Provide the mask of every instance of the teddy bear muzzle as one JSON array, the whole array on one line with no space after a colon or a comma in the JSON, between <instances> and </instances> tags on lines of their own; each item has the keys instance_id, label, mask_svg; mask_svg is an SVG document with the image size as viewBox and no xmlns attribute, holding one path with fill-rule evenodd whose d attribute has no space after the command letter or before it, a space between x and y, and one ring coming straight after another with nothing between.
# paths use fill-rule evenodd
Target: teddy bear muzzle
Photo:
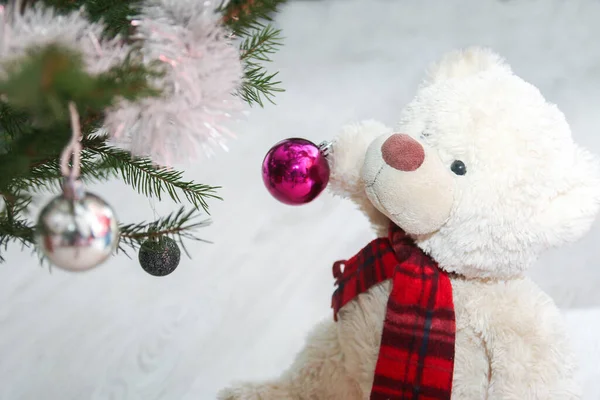
<instances>
[{"instance_id":1,"label":"teddy bear muzzle","mask_svg":"<svg viewBox=\"0 0 600 400\"><path fill-rule=\"evenodd\" d=\"M447 221L450 216L454 201L455 190L452 172L441 160L435 149L407 134L393 133L380 136L368 148L361 173L368 199L376 208L409 234L422 235L433 233L441 228Z\"/></svg>"}]
</instances>

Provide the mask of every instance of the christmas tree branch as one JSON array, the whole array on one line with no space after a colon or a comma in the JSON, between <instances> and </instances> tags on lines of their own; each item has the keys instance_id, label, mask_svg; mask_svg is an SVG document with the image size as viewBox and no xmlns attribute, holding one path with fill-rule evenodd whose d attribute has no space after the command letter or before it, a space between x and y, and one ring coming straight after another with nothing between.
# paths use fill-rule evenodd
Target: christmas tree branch
<instances>
[{"instance_id":1,"label":"christmas tree branch","mask_svg":"<svg viewBox=\"0 0 600 400\"><path fill-rule=\"evenodd\" d=\"M161 200L165 193L175 202L181 203L183 198L187 199L195 208L201 208L209 214L207 199L222 200L215 192L219 188L183 179L183 172L155 166L149 158L133 158L129 152L105 144L105 138L101 136L86 136L82 142L83 148L81 155L81 179L86 183L102 182L114 177L120 177L124 182L143 195ZM5 192L25 191L32 193L59 190L62 179L57 157L39 161L30 166L27 175L12 181Z\"/></svg>"},{"instance_id":2,"label":"christmas tree branch","mask_svg":"<svg viewBox=\"0 0 600 400\"><path fill-rule=\"evenodd\" d=\"M261 20L269 22L273 21L272 16L277 12L279 8L286 0L230 0L225 7L220 10L223 12L223 22L230 27L235 35L240 36L247 36L247 32L261 26L263 26Z\"/></svg>"},{"instance_id":3,"label":"christmas tree branch","mask_svg":"<svg viewBox=\"0 0 600 400\"><path fill-rule=\"evenodd\" d=\"M44 47L36 47L29 49L28 54L21 58L5 63L4 67L6 74L0 82L0 92L15 109L30 115L33 123L40 128L69 121L68 102L74 102L77 106L82 119L103 111L118 99L134 100L139 98L158 95L159 91L149 85L148 80L159 75L163 72L147 69L132 57L128 57L122 65L115 66L102 73L95 75L87 73L82 55L68 48L55 44L51 44Z\"/></svg>"},{"instance_id":4,"label":"christmas tree branch","mask_svg":"<svg viewBox=\"0 0 600 400\"><path fill-rule=\"evenodd\" d=\"M100 1L96 0L41 0L46 5L52 7L64 13L75 11L84 6L92 22L99 22L101 19L107 27L106 36L113 36L119 34L124 37L128 37L133 32L130 17L139 13L139 9L142 2L139 0L104 0Z\"/></svg>"},{"instance_id":5,"label":"christmas tree branch","mask_svg":"<svg viewBox=\"0 0 600 400\"><path fill-rule=\"evenodd\" d=\"M55 158L51 159L38 162L31 166L28 175L12 182L10 186L10 191L18 190L25 191L29 193L39 193L59 190L63 177L60 172L59 160ZM82 152L80 161L81 165L80 177L83 182L87 184L98 182L102 182L117 176L116 171L98 162L97 157L90 152Z\"/></svg>"},{"instance_id":6,"label":"christmas tree branch","mask_svg":"<svg viewBox=\"0 0 600 400\"><path fill-rule=\"evenodd\" d=\"M167 236L174 237L181 245L183 239L199 241L209 243L209 242L196 236L193 231L198 228L206 226L210 224L210 220L197 220L198 215L196 210L187 211L182 207L179 211L175 212L151 222L144 222L133 224L124 224L120 225L120 235L119 250L126 252L126 247L133 249L137 249L145 240ZM10 242L19 242L25 247L29 247L34 244L34 238L35 228L29 221L20 218L16 218L5 210L0 213L0 248L5 249ZM0 262L5 260L0 253Z\"/></svg>"},{"instance_id":7,"label":"christmas tree branch","mask_svg":"<svg viewBox=\"0 0 600 400\"><path fill-rule=\"evenodd\" d=\"M27 116L23 113L15 110L6 103L0 101L0 154L5 153L8 149L11 142L23 132L23 124L27 122Z\"/></svg>"},{"instance_id":8,"label":"christmas tree branch","mask_svg":"<svg viewBox=\"0 0 600 400\"><path fill-rule=\"evenodd\" d=\"M81 55L65 48L54 44L40 48L32 48L26 56L18 60L12 60L6 67L6 74L0 82L0 92L8 102L4 109L22 113L18 118L13 115L13 121L24 119L27 123L14 138L4 134L6 151L3 155L0 151L0 192L12 191L8 187L23 179L29 179L33 170L33 179L49 176L50 170L43 167L57 158L71 134L67 105L71 100L76 103L80 114L84 132L89 132L97 125L105 109L113 104L115 100L122 98L133 100L137 98L158 95L157 91L148 85L147 80L161 73L144 68L131 58L127 58L122 65L118 65L101 74L91 75L85 70ZM23 187L28 183L24 181L16 185Z\"/></svg>"},{"instance_id":9,"label":"christmas tree branch","mask_svg":"<svg viewBox=\"0 0 600 400\"><path fill-rule=\"evenodd\" d=\"M24 247L29 247L34 244L34 228L27 220L16 217L14 210L11 210L5 198L5 209L0 214L0 249L5 250L10 242L15 242L19 243ZM0 254L0 262L4 262L4 257Z\"/></svg>"},{"instance_id":10,"label":"christmas tree branch","mask_svg":"<svg viewBox=\"0 0 600 400\"><path fill-rule=\"evenodd\" d=\"M180 192L196 208L201 208L208 213L207 198L220 199L214 192L219 188L184 180L182 172L162 167L155 166L149 158L133 158L129 152L102 144L94 145L84 142L84 153L90 153L99 156L100 160L95 166L100 170L111 170L119 174L125 183L130 185L140 193L148 197L155 197L161 200L164 193L168 194L173 201L181 203Z\"/></svg>"},{"instance_id":11,"label":"christmas tree branch","mask_svg":"<svg viewBox=\"0 0 600 400\"><path fill-rule=\"evenodd\" d=\"M182 239L185 239L208 242L196 236L193 232L195 229L209 225L210 221L206 220L196 221L198 216L196 210L186 211L183 207L178 211L149 223L145 222L120 226L120 238L119 249L125 252L125 246L135 249L139 247L145 240L167 236L173 237L182 245Z\"/></svg>"},{"instance_id":12,"label":"christmas tree branch","mask_svg":"<svg viewBox=\"0 0 600 400\"><path fill-rule=\"evenodd\" d=\"M231 0L222 11L224 16L223 20L226 25L231 28L234 34L242 39L240 46L241 56L244 63L244 79L243 84L238 94L250 105L257 104L264 107L263 98L273 103L274 92L284 92L279 86L282 82L274 80L278 73L269 73L260 62L271 62L270 54L274 53L281 44L281 31L274 28L268 23L272 21L272 16L286 0Z\"/></svg>"},{"instance_id":13,"label":"christmas tree branch","mask_svg":"<svg viewBox=\"0 0 600 400\"><path fill-rule=\"evenodd\" d=\"M34 243L34 228L25 219L20 219L9 221L8 218L0 218L0 246L5 245L11 240L18 241L27 246L28 246Z\"/></svg>"},{"instance_id":14,"label":"christmas tree branch","mask_svg":"<svg viewBox=\"0 0 600 400\"><path fill-rule=\"evenodd\" d=\"M279 35L280 35L280 30L275 30L272 26L268 25L260 29L260 30L257 34L247 38L245 38L240 47L242 60L252 60L270 62L271 60L269 55L274 53L277 47L282 45Z\"/></svg>"},{"instance_id":15,"label":"christmas tree branch","mask_svg":"<svg viewBox=\"0 0 600 400\"><path fill-rule=\"evenodd\" d=\"M280 31L268 25L257 30L249 37L245 38L242 42L240 47L242 60L245 60L245 79L241 91L241 95L244 100L250 104L256 103L263 107L263 97L273 104L273 93L284 91L278 86L282 82L274 80L278 73L269 74L259 62L271 62L270 55L276 51L277 47L281 45Z\"/></svg>"},{"instance_id":16,"label":"christmas tree branch","mask_svg":"<svg viewBox=\"0 0 600 400\"><path fill-rule=\"evenodd\" d=\"M93 134L105 121L106 113L122 99L134 101L160 94L150 83L163 72L144 65L137 55L138 48L133 46L129 57L108 69L89 68L89 60L69 46L62 46L60 43L21 47L18 59L4 58L0 85L0 201L0 252L10 243L21 243L24 247L34 244L35 224L30 219L28 208L35 194L44 191L58 191L62 180L58 159L71 134L67 104L74 101L79 112L83 134L81 160L81 179L88 183L118 178L145 196L159 199L170 198L176 202L190 202L194 208L190 211L180 210L156 221L121 225L120 249L136 248L149 239L171 236L182 244L182 239L202 240L193 233L196 228L205 226L209 223L195 218L202 208L208 214L208 199L220 199L215 193L216 187L185 180L182 172L156 166L149 158L132 158L131 153L108 145L106 137ZM281 32L270 25L273 15L285 0L230 0L221 10L225 24L239 40L240 54L245 74L242 87L237 94L251 105L255 103L263 106L264 98L271 102L274 93L283 91L275 73L268 72L264 66L281 44ZM90 21L102 21L106 26L105 37L120 36L124 43L130 43L130 35L136 28L131 25L131 17L140 14L142 0L21 0L20 4L25 7L37 2L52 7L62 13L70 13L84 6ZM9 39L26 44L17 35Z\"/></svg>"}]
</instances>

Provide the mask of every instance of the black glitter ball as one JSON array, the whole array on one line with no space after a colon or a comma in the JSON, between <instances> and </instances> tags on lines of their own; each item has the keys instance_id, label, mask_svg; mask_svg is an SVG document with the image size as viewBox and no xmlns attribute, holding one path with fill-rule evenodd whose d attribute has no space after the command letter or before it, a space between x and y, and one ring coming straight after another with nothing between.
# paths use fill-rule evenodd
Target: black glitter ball
<instances>
[{"instance_id":1,"label":"black glitter ball","mask_svg":"<svg viewBox=\"0 0 600 400\"><path fill-rule=\"evenodd\" d=\"M139 263L146 272L154 276L166 276L173 272L179 264L181 252L176 241L168 237L163 237L158 239L150 239L143 243L139 251Z\"/></svg>"}]
</instances>

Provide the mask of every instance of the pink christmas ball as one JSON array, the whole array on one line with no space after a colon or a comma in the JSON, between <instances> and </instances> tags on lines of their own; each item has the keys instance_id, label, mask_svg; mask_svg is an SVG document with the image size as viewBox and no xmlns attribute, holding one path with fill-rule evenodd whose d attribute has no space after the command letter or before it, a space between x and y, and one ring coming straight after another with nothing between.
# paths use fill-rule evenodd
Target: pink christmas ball
<instances>
[{"instance_id":1,"label":"pink christmas ball","mask_svg":"<svg viewBox=\"0 0 600 400\"><path fill-rule=\"evenodd\" d=\"M272 147L264 158L262 166L262 175L264 184L273 197L285 204L292 205L299 205L308 203L315 199L325 188L329 180L330 169L326 158L320 151L318 146L308 140L296 138L283 140Z\"/></svg>"}]
</instances>

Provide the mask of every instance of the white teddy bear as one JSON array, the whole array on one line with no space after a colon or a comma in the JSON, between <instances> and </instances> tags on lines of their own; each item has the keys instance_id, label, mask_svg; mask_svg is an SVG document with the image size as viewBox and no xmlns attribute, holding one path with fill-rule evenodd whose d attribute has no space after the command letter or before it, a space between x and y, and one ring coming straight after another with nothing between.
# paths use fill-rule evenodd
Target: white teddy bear
<instances>
[{"instance_id":1,"label":"white teddy bear","mask_svg":"<svg viewBox=\"0 0 600 400\"><path fill-rule=\"evenodd\" d=\"M573 142L569 126L557 106L547 103L537 88L517 77L499 56L486 49L474 48L449 54L432 69L413 100L402 112L399 126L394 131L373 120L346 127L333 143L331 187L335 193L351 198L367 214L381 238L349 261L335 265L334 271L340 286L333 298L337 321L324 321L312 333L291 367L277 379L261 383L240 384L219 393L220 400L301 400L431 399L476 400L579 399L581 395L574 377L575 363L568 345L559 309L524 273L543 250L577 240L589 230L600 207L600 168L596 158ZM374 259L391 260L399 266L409 259L414 271L373 278L370 287L360 280L346 281L371 265ZM413 327L413 337L404 330L404 325ZM405 302L412 296L416 299L414 307ZM411 283L396 289L397 282Z\"/></svg>"}]
</instances>

